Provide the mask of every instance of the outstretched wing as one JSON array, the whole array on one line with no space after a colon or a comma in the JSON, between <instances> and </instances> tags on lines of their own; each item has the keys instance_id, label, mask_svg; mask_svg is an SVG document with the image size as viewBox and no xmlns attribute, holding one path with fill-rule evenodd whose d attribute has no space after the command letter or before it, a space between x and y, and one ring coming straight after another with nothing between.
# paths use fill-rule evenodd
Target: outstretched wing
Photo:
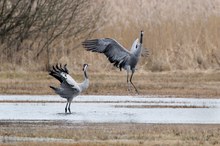
<instances>
[{"instance_id":1,"label":"outstretched wing","mask_svg":"<svg viewBox=\"0 0 220 146\"><path fill-rule=\"evenodd\" d=\"M149 55L149 49L147 48L143 48L142 51L141 56L144 57L148 57Z\"/></svg>"},{"instance_id":2,"label":"outstretched wing","mask_svg":"<svg viewBox=\"0 0 220 146\"><path fill-rule=\"evenodd\" d=\"M100 39L86 40L83 42L82 43L83 47L86 48L87 51L97 52L100 53L104 53L108 59L111 63L114 63L114 67L115 66L121 69L129 59L131 54L131 53L126 50L123 46L119 44L116 40L108 38L102 38Z\"/></svg>"},{"instance_id":3,"label":"outstretched wing","mask_svg":"<svg viewBox=\"0 0 220 146\"><path fill-rule=\"evenodd\" d=\"M50 70L49 75L53 76L55 78L60 81L62 87L66 88L70 88L74 89L79 90L79 87L75 80L69 75L69 72L67 68L66 67L67 65L66 64L62 67L61 63L59 67L58 63L56 66L52 66L54 67Z\"/></svg>"}]
</instances>

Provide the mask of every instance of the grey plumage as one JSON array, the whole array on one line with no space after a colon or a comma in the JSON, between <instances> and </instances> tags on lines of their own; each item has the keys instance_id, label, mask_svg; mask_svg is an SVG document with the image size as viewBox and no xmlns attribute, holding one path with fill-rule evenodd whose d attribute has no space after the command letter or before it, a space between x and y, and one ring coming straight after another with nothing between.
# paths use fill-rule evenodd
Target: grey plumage
<instances>
[{"instance_id":1,"label":"grey plumage","mask_svg":"<svg viewBox=\"0 0 220 146\"><path fill-rule=\"evenodd\" d=\"M105 55L111 63L114 63L112 64L121 70L122 69L128 70L127 71L127 83L129 83L130 82L135 89L135 90L138 94L138 91L134 84L132 82L132 78L134 73L136 69L135 68L140 57L142 51L143 35L143 31L141 31L140 38L140 42L138 42L138 39L135 40L130 51L129 51L126 49L120 44L115 40L110 38L104 38L98 39L86 40L83 42L82 43L83 47L88 51L96 52L105 54ZM131 71L130 81L129 79L129 71Z\"/></svg>"},{"instance_id":2,"label":"grey plumage","mask_svg":"<svg viewBox=\"0 0 220 146\"><path fill-rule=\"evenodd\" d=\"M67 113L67 106L69 111L71 114L70 106L72 101L74 97L78 96L81 92L87 89L89 85L89 81L87 73L87 70L88 64L84 64L83 66L83 70L85 79L82 83L77 83L69 74L69 72L67 68L65 67L67 66L66 63L63 67L60 63L60 65L56 64L58 65L51 67L53 68L49 71L49 75L53 76L55 78L60 81L60 87L56 87L50 86L55 92L56 93L62 97L67 99L67 103L65 109L65 113Z\"/></svg>"}]
</instances>

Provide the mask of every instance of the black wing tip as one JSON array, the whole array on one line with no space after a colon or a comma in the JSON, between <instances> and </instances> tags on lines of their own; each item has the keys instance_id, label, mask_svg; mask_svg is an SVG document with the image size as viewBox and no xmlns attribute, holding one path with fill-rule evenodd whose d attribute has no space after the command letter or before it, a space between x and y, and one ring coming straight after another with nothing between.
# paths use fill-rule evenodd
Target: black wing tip
<instances>
[{"instance_id":1,"label":"black wing tip","mask_svg":"<svg viewBox=\"0 0 220 146\"><path fill-rule=\"evenodd\" d=\"M65 73L69 74L69 72L67 68L67 64L61 65L63 64L58 64L57 62L57 64L52 66L52 69L49 70L49 75L51 75L55 73L65 72Z\"/></svg>"},{"instance_id":2,"label":"black wing tip","mask_svg":"<svg viewBox=\"0 0 220 146\"><path fill-rule=\"evenodd\" d=\"M98 39L88 39L83 42L92 42L100 40Z\"/></svg>"},{"instance_id":3,"label":"black wing tip","mask_svg":"<svg viewBox=\"0 0 220 146\"><path fill-rule=\"evenodd\" d=\"M91 40L86 40L82 42L82 46L84 44L89 44L98 42L99 39L89 39Z\"/></svg>"},{"instance_id":4,"label":"black wing tip","mask_svg":"<svg viewBox=\"0 0 220 146\"><path fill-rule=\"evenodd\" d=\"M57 92L57 91L60 89L53 86L48 86L55 91L56 94Z\"/></svg>"},{"instance_id":5,"label":"black wing tip","mask_svg":"<svg viewBox=\"0 0 220 146\"><path fill-rule=\"evenodd\" d=\"M66 69L67 64L66 63L63 67L62 64L58 64L57 62L57 64L52 66L52 69L49 70L49 75L53 76L55 78L61 82L63 81L61 75L59 75L63 72L67 74L69 74L69 72L67 68Z\"/></svg>"},{"instance_id":6,"label":"black wing tip","mask_svg":"<svg viewBox=\"0 0 220 146\"><path fill-rule=\"evenodd\" d=\"M49 86L51 89L56 90L56 88L52 86Z\"/></svg>"},{"instance_id":7,"label":"black wing tip","mask_svg":"<svg viewBox=\"0 0 220 146\"><path fill-rule=\"evenodd\" d=\"M97 45L99 40L98 39L94 39L92 40L86 40L81 43L83 46L84 47L92 46Z\"/></svg>"}]
</instances>

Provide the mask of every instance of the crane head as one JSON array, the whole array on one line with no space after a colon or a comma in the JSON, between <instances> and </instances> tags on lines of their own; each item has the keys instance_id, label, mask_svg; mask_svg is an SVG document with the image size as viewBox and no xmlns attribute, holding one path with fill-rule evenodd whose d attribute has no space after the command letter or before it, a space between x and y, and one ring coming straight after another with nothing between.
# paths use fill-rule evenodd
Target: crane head
<instances>
[{"instance_id":1,"label":"crane head","mask_svg":"<svg viewBox=\"0 0 220 146\"><path fill-rule=\"evenodd\" d=\"M87 69L88 65L89 64L84 64L83 67L83 71L85 71Z\"/></svg>"},{"instance_id":2,"label":"crane head","mask_svg":"<svg viewBox=\"0 0 220 146\"><path fill-rule=\"evenodd\" d=\"M134 50L138 48L139 42L138 43L139 39L137 38L133 43L131 49L132 50Z\"/></svg>"}]
</instances>

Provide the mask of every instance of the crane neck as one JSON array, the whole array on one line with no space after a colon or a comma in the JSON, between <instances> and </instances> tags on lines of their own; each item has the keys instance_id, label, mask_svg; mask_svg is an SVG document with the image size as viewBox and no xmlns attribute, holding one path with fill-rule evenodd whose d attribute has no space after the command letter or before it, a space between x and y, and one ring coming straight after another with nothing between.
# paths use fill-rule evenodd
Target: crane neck
<instances>
[{"instance_id":1,"label":"crane neck","mask_svg":"<svg viewBox=\"0 0 220 146\"><path fill-rule=\"evenodd\" d=\"M133 54L137 57L139 57L141 54L142 50L143 36L143 31L141 31L140 36L140 43L138 45L137 49L135 50Z\"/></svg>"},{"instance_id":2,"label":"crane neck","mask_svg":"<svg viewBox=\"0 0 220 146\"><path fill-rule=\"evenodd\" d=\"M87 74L87 70L86 69L82 71L84 71L84 78L85 78L83 82L79 84L81 91L83 91L88 88L89 84L89 79Z\"/></svg>"},{"instance_id":3,"label":"crane neck","mask_svg":"<svg viewBox=\"0 0 220 146\"><path fill-rule=\"evenodd\" d=\"M88 79L88 76L86 68L84 71L84 78L87 79Z\"/></svg>"}]
</instances>

